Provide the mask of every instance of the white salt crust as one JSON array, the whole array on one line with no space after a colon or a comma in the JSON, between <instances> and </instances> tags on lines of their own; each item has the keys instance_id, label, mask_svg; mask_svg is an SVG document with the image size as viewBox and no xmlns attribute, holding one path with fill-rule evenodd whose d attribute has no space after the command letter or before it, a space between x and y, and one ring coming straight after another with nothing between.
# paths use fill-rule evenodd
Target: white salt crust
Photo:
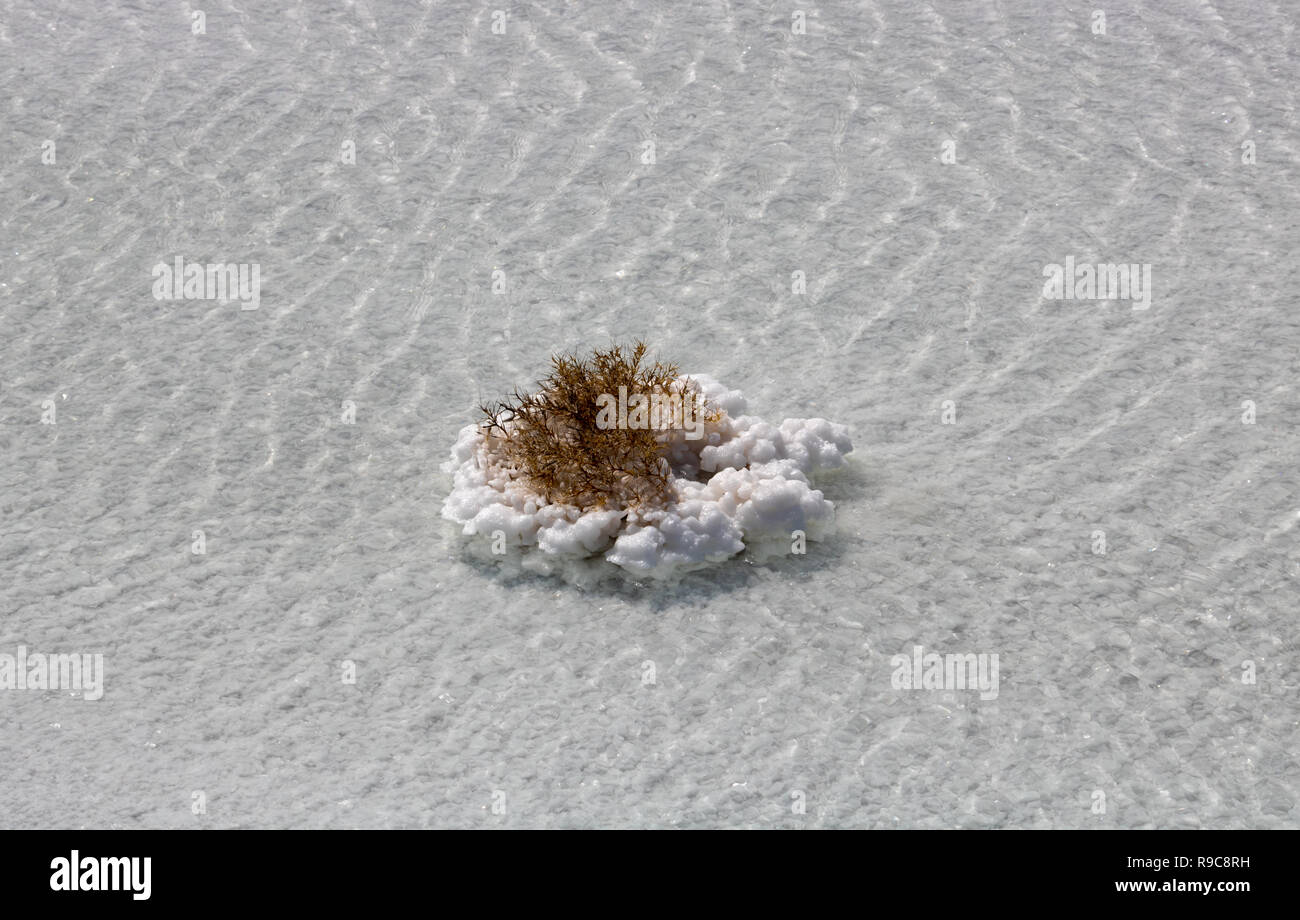
<instances>
[{"instance_id":1,"label":"white salt crust","mask_svg":"<svg viewBox=\"0 0 1300 920\"><path fill-rule=\"evenodd\" d=\"M506 543L559 559L596 555L639 576L665 576L724 560L745 550L761 547L766 555L791 551L793 531L803 531L810 542L822 539L834 518L834 505L810 484L809 476L843 466L852 447L846 427L820 418L786 420L775 426L756 416L745 415L746 399L707 375L685 375L678 381L693 380L712 407L723 410L717 422L702 422L703 437L689 441L682 430L666 431L675 499L660 510L581 511L575 506L550 504L508 471L491 464L483 450L485 441L477 424L464 426L442 470L454 476L454 485L442 508L442 516L461 525L464 534L491 538L495 531L504 532Z\"/></svg>"}]
</instances>

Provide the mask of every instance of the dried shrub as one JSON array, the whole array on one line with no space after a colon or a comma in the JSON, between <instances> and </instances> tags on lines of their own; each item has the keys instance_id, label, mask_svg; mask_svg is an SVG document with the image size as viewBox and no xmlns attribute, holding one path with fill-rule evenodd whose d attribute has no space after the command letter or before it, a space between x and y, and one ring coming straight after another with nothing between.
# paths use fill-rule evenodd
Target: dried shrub
<instances>
[{"instance_id":1,"label":"dried shrub","mask_svg":"<svg viewBox=\"0 0 1300 920\"><path fill-rule=\"evenodd\" d=\"M484 416L482 426L491 456L551 503L575 505L582 509L607 508L619 509L639 505L661 506L672 498L666 430L651 428L602 428L598 423L599 399L604 393L616 397L624 386L627 393L695 401L704 420L716 420L720 414L704 405L694 382L678 383L679 369L674 363L643 363L648 347L640 340L628 349L615 345L582 358L572 352L551 357L551 371L533 394L516 391L510 399L478 407Z\"/></svg>"}]
</instances>

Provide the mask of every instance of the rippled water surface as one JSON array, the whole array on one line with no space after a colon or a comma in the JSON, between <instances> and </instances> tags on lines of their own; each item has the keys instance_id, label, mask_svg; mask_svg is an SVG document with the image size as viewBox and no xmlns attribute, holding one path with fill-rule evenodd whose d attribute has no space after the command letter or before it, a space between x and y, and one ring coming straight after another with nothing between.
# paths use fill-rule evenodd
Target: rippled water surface
<instances>
[{"instance_id":1,"label":"rippled water surface","mask_svg":"<svg viewBox=\"0 0 1300 920\"><path fill-rule=\"evenodd\" d=\"M102 653L105 695L17 689L0 694L0 820L11 826L1296 826L1300 475L1300 221L1295 7L1273 2L1140 2L1110 11L1100 35L1087 8L1036 2L821 2L798 34L787 7L729 3L522 3L495 20L491 4L428 2L208 3L201 35L185 4L0 0L0 651ZM736 562L672 585L574 586L469 557L438 511L450 483L438 466L476 403L538 378L553 350L635 338L742 391L765 418L821 415L851 427L855 465L825 488L839 509L835 540L766 566ZM1151 265L1150 309L1122 301L1044 299L1044 267L1067 259ZM152 269L176 259L260 266L260 305L154 298ZM925 651L999 655L1000 692L894 690L891 657Z\"/></svg>"}]
</instances>

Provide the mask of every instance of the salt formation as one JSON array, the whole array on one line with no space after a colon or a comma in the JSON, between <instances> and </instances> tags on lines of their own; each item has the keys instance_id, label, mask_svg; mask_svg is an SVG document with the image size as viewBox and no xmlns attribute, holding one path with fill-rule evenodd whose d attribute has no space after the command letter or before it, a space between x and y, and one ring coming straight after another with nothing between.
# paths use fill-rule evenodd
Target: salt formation
<instances>
[{"instance_id":1,"label":"salt formation","mask_svg":"<svg viewBox=\"0 0 1300 920\"><path fill-rule=\"evenodd\" d=\"M727 559L747 549L766 555L791 551L795 531L802 531L810 541L822 539L834 519L834 505L809 483L815 474L843 466L852 447L846 427L820 418L786 420L777 426L745 413L746 399L707 375L679 375L674 386L682 393L695 386L711 411L701 420L702 432L675 428L657 432L668 467L669 499L659 505L634 503L624 508L581 508L575 505L547 502L501 454L481 425L466 425L461 432L442 471L453 474L454 485L441 514L462 526L463 532L555 559L602 555L607 561L639 576L666 576Z\"/></svg>"}]
</instances>

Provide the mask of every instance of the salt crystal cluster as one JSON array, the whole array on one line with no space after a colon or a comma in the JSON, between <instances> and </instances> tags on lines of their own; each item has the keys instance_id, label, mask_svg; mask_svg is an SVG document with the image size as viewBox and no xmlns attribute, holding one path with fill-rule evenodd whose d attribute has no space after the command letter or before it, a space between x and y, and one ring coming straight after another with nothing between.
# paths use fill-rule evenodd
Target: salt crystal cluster
<instances>
[{"instance_id":1,"label":"salt crystal cluster","mask_svg":"<svg viewBox=\"0 0 1300 920\"><path fill-rule=\"evenodd\" d=\"M555 558L598 556L639 576L662 576L724 560L749 548L790 552L794 531L803 531L809 541L822 539L834 517L834 507L809 481L820 472L841 467L852 447L846 427L820 418L786 420L777 426L745 413L745 398L706 375L685 375L678 381L693 380L711 408L722 410L714 421L703 421L703 436L691 440L682 429L662 431L676 499L663 507L584 511L572 505L550 504L512 470L496 462L478 425L463 427L443 470L454 476L454 485L443 506L442 516L461 525L464 534L490 538L500 530L509 545L523 546Z\"/></svg>"}]
</instances>

